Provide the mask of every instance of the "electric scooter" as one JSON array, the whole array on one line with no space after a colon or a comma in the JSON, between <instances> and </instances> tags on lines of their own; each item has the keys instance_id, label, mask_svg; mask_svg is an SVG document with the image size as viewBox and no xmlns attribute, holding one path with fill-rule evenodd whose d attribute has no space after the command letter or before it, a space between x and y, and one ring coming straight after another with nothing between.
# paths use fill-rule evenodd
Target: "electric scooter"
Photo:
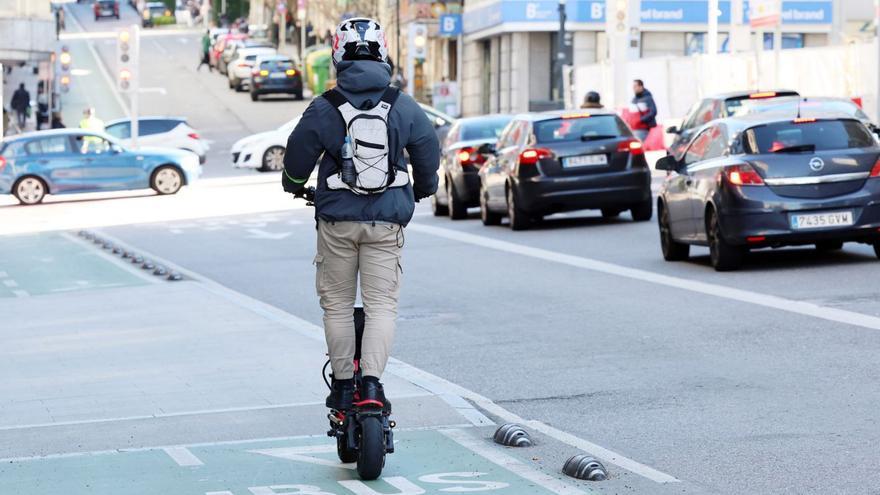
<instances>
[{"instance_id":1,"label":"electric scooter","mask_svg":"<svg viewBox=\"0 0 880 495\"><path fill-rule=\"evenodd\" d=\"M394 452L393 429L397 424L391 418L391 403L386 399L384 406L360 401L360 391L363 381L362 371L360 367L361 349L365 323L365 315L362 307L355 307L353 314L356 337L356 348L354 358L354 405L350 410L342 411L332 409L328 415L330 427L326 435L336 439L338 458L344 463L357 462L357 472L362 480L374 480L380 476L385 462L385 455ZM322 376L327 386L331 388L332 373L328 374L327 370L330 364L329 359L323 367ZM314 205L314 187L309 187L304 190L304 198L310 206Z\"/></svg>"}]
</instances>

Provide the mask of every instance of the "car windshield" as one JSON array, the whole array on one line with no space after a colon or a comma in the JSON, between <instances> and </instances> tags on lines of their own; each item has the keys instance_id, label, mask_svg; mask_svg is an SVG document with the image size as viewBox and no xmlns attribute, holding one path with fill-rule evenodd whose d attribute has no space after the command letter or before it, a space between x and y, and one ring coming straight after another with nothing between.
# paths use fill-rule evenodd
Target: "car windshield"
<instances>
[{"instance_id":1,"label":"car windshield","mask_svg":"<svg viewBox=\"0 0 880 495\"><path fill-rule=\"evenodd\" d=\"M603 137L613 137L630 136L631 133L624 123L616 115L595 115L571 118L563 118L534 122L534 134L538 143L551 143Z\"/></svg>"},{"instance_id":2,"label":"car windshield","mask_svg":"<svg viewBox=\"0 0 880 495\"><path fill-rule=\"evenodd\" d=\"M746 130L743 135L743 147L746 153L753 154L795 152L806 152L841 149L870 147L875 145L875 141L869 131L859 122L855 120L820 120L808 119L801 122L792 121L780 122L759 126Z\"/></svg>"},{"instance_id":3,"label":"car windshield","mask_svg":"<svg viewBox=\"0 0 880 495\"><path fill-rule=\"evenodd\" d=\"M511 117L506 116L487 119L482 119L472 122L462 123L461 140L465 141L482 139L493 140L500 136L501 132L511 120Z\"/></svg>"},{"instance_id":4,"label":"car windshield","mask_svg":"<svg viewBox=\"0 0 880 495\"><path fill-rule=\"evenodd\" d=\"M280 59L276 60L263 61L260 66L262 70L263 69L273 71L284 71L295 68L291 60L286 60Z\"/></svg>"}]
</instances>

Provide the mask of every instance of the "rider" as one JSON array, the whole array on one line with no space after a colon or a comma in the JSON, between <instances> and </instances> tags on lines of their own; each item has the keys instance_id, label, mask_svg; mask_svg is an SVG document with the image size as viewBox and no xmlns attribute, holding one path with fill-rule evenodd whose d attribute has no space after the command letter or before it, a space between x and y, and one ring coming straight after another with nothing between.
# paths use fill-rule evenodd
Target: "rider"
<instances>
[{"instance_id":1,"label":"rider","mask_svg":"<svg viewBox=\"0 0 880 495\"><path fill-rule=\"evenodd\" d=\"M289 137L284 162L282 184L285 191L301 197L305 194L304 186L321 154L315 198L317 227L316 286L324 314L323 321L334 381L325 405L330 408L344 411L352 406L354 387L353 375L356 340L353 317L357 281L359 276L365 316L360 365L364 377L358 404L382 405L386 403L380 380L386 364L394 335L401 273L400 256L404 241L403 228L412 218L414 203L433 194L437 190L439 158L438 138L426 114L411 97L389 87L391 76L384 31L375 20L355 17L339 24L333 39L333 61L337 75L337 87L314 99ZM387 151L386 169L381 173L389 178L383 191L372 193L348 187L341 173L344 143L354 143L358 150L370 151L377 145L348 138L355 120L349 121L351 113L377 111L387 114L387 137L383 126L378 139ZM408 179L404 147L408 153L413 175L412 185Z\"/></svg>"}]
</instances>

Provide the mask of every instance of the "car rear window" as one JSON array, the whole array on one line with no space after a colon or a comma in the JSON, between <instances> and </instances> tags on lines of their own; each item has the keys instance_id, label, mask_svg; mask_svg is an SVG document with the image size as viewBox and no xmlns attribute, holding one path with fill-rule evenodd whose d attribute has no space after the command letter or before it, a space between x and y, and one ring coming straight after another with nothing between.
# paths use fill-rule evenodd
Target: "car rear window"
<instances>
[{"instance_id":1,"label":"car rear window","mask_svg":"<svg viewBox=\"0 0 880 495\"><path fill-rule=\"evenodd\" d=\"M847 115L863 121L868 120L868 116L853 102L842 100L811 100L801 101L799 105L797 100L757 106L753 111L755 113L763 113L787 111L796 112L799 106L802 113L810 114L817 111L826 112L833 112L839 114Z\"/></svg>"},{"instance_id":2,"label":"car rear window","mask_svg":"<svg viewBox=\"0 0 880 495\"><path fill-rule=\"evenodd\" d=\"M273 71L285 71L289 69L293 69L295 64L290 60L270 60L268 61L263 61L260 66L262 70L263 69Z\"/></svg>"},{"instance_id":3,"label":"car rear window","mask_svg":"<svg viewBox=\"0 0 880 495\"><path fill-rule=\"evenodd\" d=\"M481 119L477 121L462 124L461 137L462 141L482 139L497 139L510 121L512 117L501 117L492 119Z\"/></svg>"},{"instance_id":4,"label":"car rear window","mask_svg":"<svg viewBox=\"0 0 880 495\"><path fill-rule=\"evenodd\" d=\"M615 115L594 115L589 117L561 118L534 122L534 132L537 143L549 143L579 140L583 137L594 137L607 136L612 137L631 136L630 129Z\"/></svg>"},{"instance_id":5,"label":"car rear window","mask_svg":"<svg viewBox=\"0 0 880 495\"><path fill-rule=\"evenodd\" d=\"M758 126L745 131L743 135L743 147L746 153L754 154L791 151L814 151L870 147L875 145L875 140L867 129L859 122L855 120L810 120L802 122L788 121Z\"/></svg>"},{"instance_id":6,"label":"car rear window","mask_svg":"<svg viewBox=\"0 0 880 495\"><path fill-rule=\"evenodd\" d=\"M797 92L779 92L757 93L750 95L739 96L725 99L724 103L727 116L739 116L751 113L758 107L778 103L780 98L794 96L798 96Z\"/></svg>"},{"instance_id":7,"label":"car rear window","mask_svg":"<svg viewBox=\"0 0 880 495\"><path fill-rule=\"evenodd\" d=\"M141 135L148 135L168 132L176 127L181 123L179 120L167 119L145 119L147 120L140 120L138 133Z\"/></svg>"}]
</instances>

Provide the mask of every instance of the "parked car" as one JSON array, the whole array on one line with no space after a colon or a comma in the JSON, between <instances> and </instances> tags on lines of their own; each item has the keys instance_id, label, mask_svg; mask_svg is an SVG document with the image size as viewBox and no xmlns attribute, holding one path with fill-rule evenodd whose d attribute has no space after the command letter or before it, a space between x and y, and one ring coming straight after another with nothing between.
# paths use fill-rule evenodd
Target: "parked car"
<instances>
[{"instance_id":1,"label":"parked car","mask_svg":"<svg viewBox=\"0 0 880 495\"><path fill-rule=\"evenodd\" d=\"M845 241L873 244L875 252L880 256L880 146L865 125L852 117L823 114L796 115L788 114L756 114L716 121L701 128L680 159L670 155L658 161L656 168L669 171L658 198L658 219L663 257L668 261L687 260L690 245L709 245L711 263L717 271L738 269L748 249L810 244L824 250L839 250Z\"/></svg>"},{"instance_id":2,"label":"parked car","mask_svg":"<svg viewBox=\"0 0 880 495\"><path fill-rule=\"evenodd\" d=\"M560 111L520 115L510 122L495 145L489 144L482 146L479 153L491 153L479 173L481 180L480 204L482 222L487 225L499 224L503 216L508 215L511 229L520 230L528 228L532 222L552 213L584 209L600 209L604 217L613 217L629 209L634 221L647 221L652 217L651 176L640 141L634 137L628 126L615 113L599 110L575 113Z\"/></svg>"},{"instance_id":3,"label":"parked car","mask_svg":"<svg viewBox=\"0 0 880 495\"><path fill-rule=\"evenodd\" d=\"M120 19L119 4L119 0L96 0L93 5L94 17L95 21L105 17L113 17L117 19Z\"/></svg>"},{"instance_id":4,"label":"parked car","mask_svg":"<svg viewBox=\"0 0 880 495\"><path fill-rule=\"evenodd\" d=\"M241 139L234 143L231 149L233 165L234 168L253 168L261 172L278 171L283 170L283 161L288 139L291 133L300 120L299 115L277 129L252 135Z\"/></svg>"},{"instance_id":5,"label":"parked car","mask_svg":"<svg viewBox=\"0 0 880 495\"><path fill-rule=\"evenodd\" d=\"M13 194L22 204L31 205L41 203L47 194L59 194L151 188L160 194L175 194L184 185L191 184L201 175L197 155L186 151L154 148L129 149L107 134L75 129L58 129L21 134L0 140L0 194Z\"/></svg>"},{"instance_id":6,"label":"parked car","mask_svg":"<svg viewBox=\"0 0 880 495\"><path fill-rule=\"evenodd\" d=\"M269 55L276 55L276 50L272 47L256 47L254 48L243 48L236 50L235 56L227 67L227 76L229 87L237 91L242 91L245 85L249 85L252 72L255 66L256 59L260 56Z\"/></svg>"},{"instance_id":7,"label":"parked car","mask_svg":"<svg viewBox=\"0 0 880 495\"><path fill-rule=\"evenodd\" d=\"M859 120L869 128L875 136L880 137L880 129L854 101L848 98L836 97L792 97L788 98L780 98L776 101L753 108L750 113L777 113L786 111L790 114L795 114L799 111L804 112L814 112L818 111L839 113Z\"/></svg>"},{"instance_id":8,"label":"parked car","mask_svg":"<svg viewBox=\"0 0 880 495\"><path fill-rule=\"evenodd\" d=\"M239 52L244 49L262 48L267 49L271 49L273 53L276 49L272 44L262 41L257 41L247 38L243 39L229 41L223 51L218 62L218 69L224 74L228 76L229 66L238 56Z\"/></svg>"},{"instance_id":9,"label":"parked car","mask_svg":"<svg viewBox=\"0 0 880 495\"><path fill-rule=\"evenodd\" d=\"M261 95L282 93L291 94L298 100L303 100L303 86L302 75L291 58L281 55L261 55L256 58L249 80L250 95L253 101L258 101Z\"/></svg>"},{"instance_id":10,"label":"parked car","mask_svg":"<svg viewBox=\"0 0 880 495\"><path fill-rule=\"evenodd\" d=\"M423 103L419 103L420 107L424 110L429 119L432 123L436 132L440 144L444 143L448 132L451 126L455 122L455 118Z\"/></svg>"},{"instance_id":11,"label":"parked car","mask_svg":"<svg viewBox=\"0 0 880 495\"><path fill-rule=\"evenodd\" d=\"M205 163L207 153L210 148L209 144L201 138L197 131L190 126L184 117L139 117L138 122L138 135L139 145L153 146L185 150L195 153L198 157L201 164ZM131 145L131 119L126 118L112 121L106 124L106 132L125 145Z\"/></svg>"},{"instance_id":12,"label":"parked car","mask_svg":"<svg viewBox=\"0 0 880 495\"><path fill-rule=\"evenodd\" d=\"M797 91L787 90L774 90L772 91L743 91L719 94L702 99L692 106L679 126L673 126L666 129L668 133L675 134L675 139L668 149L668 153L680 158L683 151L693 136L695 131L713 120L740 115L750 112L752 108L761 105L769 104L780 98L798 97Z\"/></svg>"},{"instance_id":13,"label":"parked car","mask_svg":"<svg viewBox=\"0 0 880 495\"><path fill-rule=\"evenodd\" d=\"M498 137L513 117L512 115L487 115L483 116L458 119L449 130L445 142L441 144L442 150L439 171L439 182L438 191L432 197L432 210L435 216L449 215L451 219L462 219L466 217L468 207L479 206L480 178L478 172L487 158L477 150L484 144L497 142Z\"/></svg>"},{"instance_id":14,"label":"parked car","mask_svg":"<svg viewBox=\"0 0 880 495\"><path fill-rule=\"evenodd\" d=\"M166 5L162 2L147 2L144 7L141 13L142 19L142 27L146 28L155 26L158 18L173 17L172 11L166 7Z\"/></svg>"},{"instance_id":15,"label":"parked car","mask_svg":"<svg viewBox=\"0 0 880 495\"><path fill-rule=\"evenodd\" d=\"M222 58L223 53L232 45L240 43L247 38L247 34L231 32L229 33L219 35L216 42L213 44L209 54L209 62L212 67L220 71ZM221 73L225 73L225 68Z\"/></svg>"}]
</instances>

